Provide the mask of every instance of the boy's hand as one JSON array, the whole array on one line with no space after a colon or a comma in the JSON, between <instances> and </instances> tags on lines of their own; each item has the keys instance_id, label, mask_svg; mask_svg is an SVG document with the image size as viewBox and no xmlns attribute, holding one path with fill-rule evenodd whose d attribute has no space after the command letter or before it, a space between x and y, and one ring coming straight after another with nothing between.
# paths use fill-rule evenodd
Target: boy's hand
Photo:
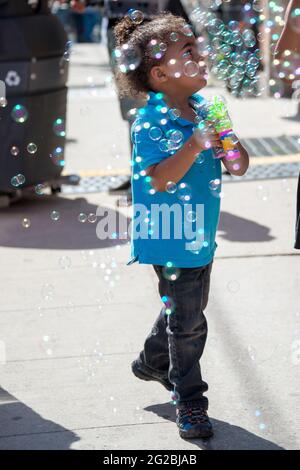
<instances>
[{"instance_id":1,"label":"boy's hand","mask_svg":"<svg viewBox=\"0 0 300 470\"><path fill-rule=\"evenodd\" d=\"M206 150L215 147L222 147L222 144L219 137L218 133L213 129L209 128L204 131L198 128L197 127L194 131L193 138L199 148L200 151Z\"/></svg>"}]
</instances>

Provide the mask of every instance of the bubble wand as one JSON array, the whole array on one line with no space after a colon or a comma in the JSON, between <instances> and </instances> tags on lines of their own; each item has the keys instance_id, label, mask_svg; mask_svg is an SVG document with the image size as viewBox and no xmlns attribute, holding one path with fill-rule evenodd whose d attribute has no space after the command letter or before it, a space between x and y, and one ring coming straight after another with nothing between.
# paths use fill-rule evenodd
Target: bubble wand
<instances>
[{"instance_id":1,"label":"bubble wand","mask_svg":"<svg viewBox=\"0 0 300 470\"><path fill-rule=\"evenodd\" d=\"M228 114L228 111L226 105L222 99L222 98L218 96L214 96L206 105L206 119L212 122L216 131L219 135L225 154L225 158L228 160L235 160L240 158L240 153L238 149L236 149L235 145L238 141L232 129L232 122ZM223 156L220 151L220 155L216 154L216 158L220 158Z\"/></svg>"}]
</instances>

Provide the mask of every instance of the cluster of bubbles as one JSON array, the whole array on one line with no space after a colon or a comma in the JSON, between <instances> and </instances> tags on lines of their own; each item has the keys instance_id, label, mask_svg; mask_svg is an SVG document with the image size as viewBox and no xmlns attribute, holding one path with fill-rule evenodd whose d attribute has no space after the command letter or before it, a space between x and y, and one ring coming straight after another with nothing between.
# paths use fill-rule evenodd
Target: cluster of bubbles
<instances>
[{"instance_id":1,"label":"cluster of bubbles","mask_svg":"<svg viewBox=\"0 0 300 470\"><path fill-rule=\"evenodd\" d=\"M28 119L29 114L27 108L20 104L18 104L13 107L11 112L11 116L14 122L21 124L25 123ZM65 167L64 148L61 146L57 146L49 156L53 164L60 167ZM61 118L56 118L53 124L53 131L56 136L61 137L65 137L65 121ZM17 187L22 186L25 182L25 175L19 174L11 178L11 182L12 186ZM29 142L26 147L26 150L29 155L36 155L38 150L37 144L33 142ZM17 157L20 156L20 148L16 145L11 145L10 152L13 157ZM36 194L40 195L42 194L43 186L38 184L35 189L36 189Z\"/></svg>"},{"instance_id":2,"label":"cluster of bubbles","mask_svg":"<svg viewBox=\"0 0 300 470\"><path fill-rule=\"evenodd\" d=\"M84 223L88 221L90 223L95 223L97 220L97 216L95 213L91 213L87 214L82 212L80 212L77 218L80 223ZM51 219L54 221L58 221L60 218L60 213L56 210L52 210L50 214ZM45 187L45 186L41 184L36 186L36 192L42 194Z\"/></svg>"},{"instance_id":3,"label":"cluster of bubbles","mask_svg":"<svg viewBox=\"0 0 300 470\"><path fill-rule=\"evenodd\" d=\"M82 212L78 215L78 221L82 223L84 223L88 221L90 223L95 223L97 220L97 215L95 213L91 213L87 214Z\"/></svg>"},{"instance_id":4,"label":"cluster of bubbles","mask_svg":"<svg viewBox=\"0 0 300 470\"><path fill-rule=\"evenodd\" d=\"M206 31L207 37L201 36L197 39L197 45L199 53L208 60L212 71L218 79L224 81L226 85L234 96L242 96L246 94L259 94L258 85L259 76L257 72L260 64L261 55L259 48L254 49L257 45L257 40L253 31L251 28L241 30L239 22L231 20L227 25L212 12L199 6L192 13L192 17L197 27Z\"/></svg>"}]
</instances>

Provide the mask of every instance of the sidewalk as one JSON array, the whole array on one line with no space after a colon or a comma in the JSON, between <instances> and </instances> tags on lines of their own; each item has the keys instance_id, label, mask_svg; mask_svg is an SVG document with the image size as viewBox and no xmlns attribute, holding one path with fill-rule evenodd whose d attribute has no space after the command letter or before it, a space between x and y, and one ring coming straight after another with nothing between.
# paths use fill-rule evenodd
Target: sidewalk
<instances>
[{"instance_id":1,"label":"sidewalk","mask_svg":"<svg viewBox=\"0 0 300 470\"><path fill-rule=\"evenodd\" d=\"M150 450L181 449L298 449L299 444L300 293L299 251L293 249L296 189L296 178L237 181L223 183L222 213L217 238L218 245L212 275L210 299L206 312L209 333L202 363L203 376L209 384L210 413L215 429L215 437L207 442L201 440L185 441L179 438L175 422L175 409L168 392L157 383L140 381L132 375L130 365L141 349L160 308L155 275L150 266L140 265L125 266L130 251L127 242L119 245L114 240L102 241L96 238L96 223L78 223L79 213L95 213L98 206L116 208L116 198L104 192L47 197L33 201L27 200L1 211L0 252L1 259L0 352L1 396L0 417L0 449L146 449ZM127 126L120 118L115 95L108 92L105 50L81 46L74 55L70 79L67 164L66 170L93 174L95 170L113 174L128 167ZM244 103L235 101L232 112L242 137L265 135L299 134L300 123L280 119L280 102L251 101ZM98 88L87 85L84 70L89 70ZM53 209L61 213L58 221L51 220L50 214ZM26 229L21 225L24 217L30 218L31 226ZM115 159L115 143L122 152Z\"/></svg>"}]
</instances>

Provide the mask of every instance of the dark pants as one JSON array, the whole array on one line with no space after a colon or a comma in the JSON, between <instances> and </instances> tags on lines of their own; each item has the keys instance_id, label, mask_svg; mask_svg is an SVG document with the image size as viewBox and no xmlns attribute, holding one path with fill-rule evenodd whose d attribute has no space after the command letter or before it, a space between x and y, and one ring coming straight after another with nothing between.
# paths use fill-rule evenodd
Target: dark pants
<instances>
[{"instance_id":1,"label":"dark pants","mask_svg":"<svg viewBox=\"0 0 300 470\"><path fill-rule=\"evenodd\" d=\"M139 357L144 367L151 373L162 378L168 378L173 385L178 405L189 402L196 402L206 409L208 408L208 399L202 394L208 390L208 384L202 380L200 365L199 361L203 352L207 336L207 323L203 312L208 302L212 262L205 266L194 268L181 268L179 277L174 281L167 280L163 275L163 266L157 265L153 266L159 280L159 293L162 298L168 297L174 306L174 310L170 309L172 313L166 314L166 307L164 306L154 324L151 332L145 340L144 348Z\"/></svg>"}]
</instances>

